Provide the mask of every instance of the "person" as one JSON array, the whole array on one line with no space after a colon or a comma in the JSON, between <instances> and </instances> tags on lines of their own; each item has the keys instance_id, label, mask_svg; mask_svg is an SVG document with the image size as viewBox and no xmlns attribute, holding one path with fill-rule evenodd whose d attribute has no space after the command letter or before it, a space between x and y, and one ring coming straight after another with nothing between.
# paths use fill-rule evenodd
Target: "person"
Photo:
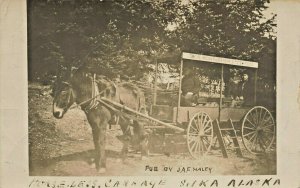
<instances>
[{"instance_id":1,"label":"person","mask_svg":"<svg viewBox=\"0 0 300 188\"><path fill-rule=\"evenodd\" d=\"M250 82L248 74L244 73L242 76L242 81L240 87L240 96L239 98L244 101L244 105L246 106L250 106L253 105L254 101L254 92L253 83Z\"/></svg>"},{"instance_id":2,"label":"person","mask_svg":"<svg viewBox=\"0 0 300 188\"><path fill-rule=\"evenodd\" d=\"M193 73L192 75L192 70L190 69L186 69L185 72L184 76L182 79L182 86L181 84L182 96L183 100L182 101L182 105L187 106L196 106L196 102L199 89L198 84L199 86L199 81Z\"/></svg>"},{"instance_id":3,"label":"person","mask_svg":"<svg viewBox=\"0 0 300 188\"><path fill-rule=\"evenodd\" d=\"M231 69L233 70L230 70L229 76L226 77L229 77L225 80L224 78L225 85L225 89L224 93L225 97L229 98L233 100L238 100L240 92L239 93L239 88L240 76L238 76L238 73L236 69Z\"/></svg>"}]
</instances>

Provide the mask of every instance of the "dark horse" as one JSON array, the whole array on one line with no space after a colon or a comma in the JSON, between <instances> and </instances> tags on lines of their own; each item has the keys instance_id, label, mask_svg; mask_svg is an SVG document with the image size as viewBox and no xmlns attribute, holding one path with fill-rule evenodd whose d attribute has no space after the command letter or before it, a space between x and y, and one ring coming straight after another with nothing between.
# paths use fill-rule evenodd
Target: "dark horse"
<instances>
[{"instance_id":1,"label":"dark horse","mask_svg":"<svg viewBox=\"0 0 300 188\"><path fill-rule=\"evenodd\" d=\"M111 124L116 124L116 119L122 130L124 135L122 140L124 144L123 146L122 153L123 158L127 156L129 141L135 140L140 146L142 157L147 155L146 141L146 137L144 129L144 126L137 121L119 113L118 113L112 108L102 103L97 100L97 95L104 97L138 111L145 112L145 98L143 93L134 85L128 82L115 85L114 83L102 77L96 76L98 77L93 76L82 71L77 71L70 79L65 82L58 83L54 90L53 113L54 117L61 119L70 107L71 107L73 103L79 104L81 108L85 113L88 121L92 129L93 139L95 147L95 164L96 168L99 173L104 173L106 169L105 144L106 128ZM96 99L89 100L94 97Z\"/></svg>"}]
</instances>

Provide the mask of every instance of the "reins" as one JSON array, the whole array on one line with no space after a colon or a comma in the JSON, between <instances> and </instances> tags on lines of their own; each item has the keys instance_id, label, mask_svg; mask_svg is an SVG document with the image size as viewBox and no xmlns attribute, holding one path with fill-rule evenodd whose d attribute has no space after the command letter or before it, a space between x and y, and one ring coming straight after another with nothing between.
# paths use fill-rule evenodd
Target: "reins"
<instances>
[{"instance_id":1,"label":"reins","mask_svg":"<svg viewBox=\"0 0 300 188\"><path fill-rule=\"evenodd\" d=\"M96 81L96 76L95 73L92 79L92 97L76 105L71 107L70 109L78 108L80 106L95 99L101 95L106 91L108 87L106 87L100 92L98 92L98 88L94 88L97 87L98 87ZM92 106L87 107L90 109L84 109L86 110L84 111L89 110L95 107L98 104L92 104Z\"/></svg>"},{"instance_id":2,"label":"reins","mask_svg":"<svg viewBox=\"0 0 300 188\"><path fill-rule=\"evenodd\" d=\"M78 108L80 106L86 103L91 101L92 100L96 98L102 94L104 93L107 88L106 88L100 92L98 92L100 93L91 98L80 103L75 105L75 106L70 107L70 109Z\"/></svg>"}]
</instances>

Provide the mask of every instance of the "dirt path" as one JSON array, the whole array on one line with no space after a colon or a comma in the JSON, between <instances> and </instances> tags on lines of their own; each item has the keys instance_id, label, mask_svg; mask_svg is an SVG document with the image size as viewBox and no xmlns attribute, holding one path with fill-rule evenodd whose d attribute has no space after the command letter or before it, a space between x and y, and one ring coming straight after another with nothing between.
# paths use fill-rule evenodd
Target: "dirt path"
<instances>
[{"instance_id":1,"label":"dirt path","mask_svg":"<svg viewBox=\"0 0 300 188\"><path fill-rule=\"evenodd\" d=\"M54 118L51 111L52 99L50 95L50 88L46 86L41 86L37 84L29 84L29 131L30 175L49 176L94 176L98 175L92 163L93 149L93 145L90 127L85 119L84 113L78 109L70 110L61 121ZM276 174L276 158L275 151L261 156L254 156L246 153L245 158L237 158L234 153L230 153L230 157L226 159L221 156L221 152L217 150L213 150L209 155L199 160L195 160L191 158L184 144L179 144L185 141L183 135L169 135L167 138L168 143L164 151L162 147L162 138L158 135L152 135L150 141L152 144L150 156L145 160L141 160L140 155L135 153L130 153L126 161L121 161L119 153L123 144L115 137L122 134L119 130L114 127L107 132L106 148L107 154L107 172L103 175L108 176L157 175L239 175L262 174ZM150 171L150 169L154 170L154 166L158 171Z\"/></svg>"}]
</instances>

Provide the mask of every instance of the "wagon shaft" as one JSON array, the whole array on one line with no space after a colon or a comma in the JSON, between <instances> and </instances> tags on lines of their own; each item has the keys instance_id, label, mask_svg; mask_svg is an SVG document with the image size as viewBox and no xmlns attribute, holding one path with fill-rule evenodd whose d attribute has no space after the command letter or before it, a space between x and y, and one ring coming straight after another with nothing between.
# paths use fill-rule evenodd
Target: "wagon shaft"
<instances>
[{"instance_id":1,"label":"wagon shaft","mask_svg":"<svg viewBox=\"0 0 300 188\"><path fill-rule=\"evenodd\" d=\"M126 106L110 100L106 98L102 97L99 101L115 111L117 111L128 115L128 111L130 113L132 113L137 116L139 116L148 120L162 125L163 126L167 127L165 128L170 128L179 131L184 132L185 130L181 128L168 123L166 123L157 119L151 117L145 114L141 113ZM124 110L126 112L121 112ZM120 109L117 109L118 108Z\"/></svg>"}]
</instances>

